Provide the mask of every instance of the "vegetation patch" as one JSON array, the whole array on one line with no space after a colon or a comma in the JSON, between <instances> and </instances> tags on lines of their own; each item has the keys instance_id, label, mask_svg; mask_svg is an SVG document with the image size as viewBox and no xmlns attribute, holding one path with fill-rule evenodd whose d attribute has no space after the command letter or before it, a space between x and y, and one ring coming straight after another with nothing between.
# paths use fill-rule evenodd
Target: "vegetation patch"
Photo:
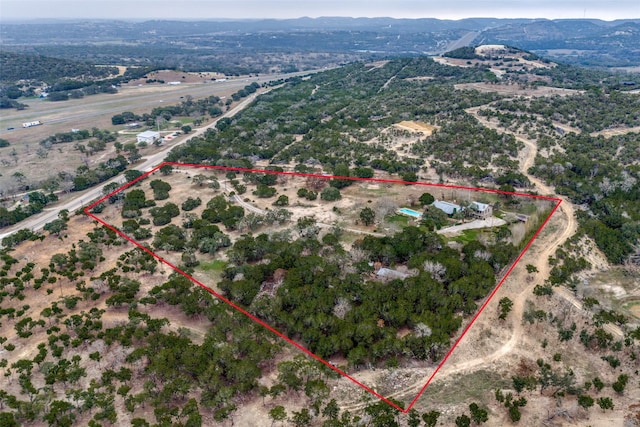
<instances>
[{"instance_id":1,"label":"vegetation patch","mask_svg":"<svg viewBox=\"0 0 640 427\"><path fill-rule=\"evenodd\" d=\"M201 263L199 266L200 269L207 271L222 271L226 267L228 263L224 261L220 260L213 260L213 261L205 263Z\"/></svg>"}]
</instances>

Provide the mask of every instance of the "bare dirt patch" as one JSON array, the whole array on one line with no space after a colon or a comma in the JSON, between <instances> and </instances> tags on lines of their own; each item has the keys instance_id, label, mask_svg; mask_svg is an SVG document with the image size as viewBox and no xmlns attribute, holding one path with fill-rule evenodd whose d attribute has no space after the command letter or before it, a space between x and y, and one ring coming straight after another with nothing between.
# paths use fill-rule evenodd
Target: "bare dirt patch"
<instances>
[{"instance_id":1,"label":"bare dirt patch","mask_svg":"<svg viewBox=\"0 0 640 427\"><path fill-rule=\"evenodd\" d=\"M428 76L418 76L420 77L414 77L404 79L407 81L429 81L434 79L436 77Z\"/></svg>"},{"instance_id":2,"label":"bare dirt patch","mask_svg":"<svg viewBox=\"0 0 640 427\"><path fill-rule=\"evenodd\" d=\"M423 122L413 121L402 121L394 125L394 126L399 128L421 133L427 136L431 135L435 129L440 127L432 125Z\"/></svg>"},{"instance_id":3,"label":"bare dirt patch","mask_svg":"<svg viewBox=\"0 0 640 427\"><path fill-rule=\"evenodd\" d=\"M600 131L594 132L589 135L594 136L603 136L608 139L609 137L622 135L630 133L636 133L640 132L640 125L635 127L621 127L611 128Z\"/></svg>"},{"instance_id":4,"label":"bare dirt patch","mask_svg":"<svg viewBox=\"0 0 640 427\"><path fill-rule=\"evenodd\" d=\"M399 156L407 158L417 158L417 156L411 152L411 147L422 139L421 138L430 136L435 131L440 128L439 126L417 121L402 121L382 130L379 134L364 142L371 145L381 144L385 148L396 152ZM433 170L434 176L437 176Z\"/></svg>"},{"instance_id":5,"label":"bare dirt patch","mask_svg":"<svg viewBox=\"0 0 640 427\"><path fill-rule=\"evenodd\" d=\"M371 70L379 68L381 68L391 61L388 60L382 60L384 61L379 61L371 62L365 65L371 68Z\"/></svg>"},{"instance_id":6,"label":"bare dirt patch","mask_svg":"<svg viewBox=\"0 0 640 427\"><path fill-rule=\"evenodd\" d=\"M524 96L530 97L558 95L565 96L577 94L583 92L578 90L552 87L547 86L527 87L513 83L498 83L494 84L481 82L475 83L465 83L453 85L455 88L461 90L477 90L483 92L494 92L505 95Z\"/></svg>"}]
</instances>

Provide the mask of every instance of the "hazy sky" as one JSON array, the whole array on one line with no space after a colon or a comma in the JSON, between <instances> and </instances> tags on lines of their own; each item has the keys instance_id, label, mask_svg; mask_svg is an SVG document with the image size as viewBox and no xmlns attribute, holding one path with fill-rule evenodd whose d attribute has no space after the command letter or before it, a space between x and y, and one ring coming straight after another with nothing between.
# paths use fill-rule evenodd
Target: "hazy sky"
<instances>
[{"instance_id":1,"label":"hazy sky","mask_svg":"<svg viewBox=\"0 0 640 427\"><path fill-rule=\"evenodd\" d=\"M159 19L267 18L285 18L330 16L420 18L427 17L446 19L458 19L470 17L527 18L594 18L608 20L624 18L640 18L640 0L223 0L31 0L0 0L0 20L52 18Z\"/></svg>"}]
</instances>

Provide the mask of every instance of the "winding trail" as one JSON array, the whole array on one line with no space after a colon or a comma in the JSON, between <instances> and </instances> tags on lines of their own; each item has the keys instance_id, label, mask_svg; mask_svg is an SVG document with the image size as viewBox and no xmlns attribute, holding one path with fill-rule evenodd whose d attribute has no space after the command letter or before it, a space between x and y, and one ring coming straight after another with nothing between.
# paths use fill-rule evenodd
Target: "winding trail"
<instances>
[{"instance_id":1,"label":"winding trail","mask_svg":"<svg viewBox=\"0 0 640 427\"><path fill-rule=\"evenodd\" d=\"M560 207L554 214L551 221L556 223L560 221L561 232L556 234L548 232L541 233L528 252L504 284L504 286L519 281L526 284L515 296L510 316L511 322L511 330L510 337L496 350L490 354L451 363L444 363L432 382L440 382L444 379L460 373L476 370L483 367L488 367L508 355L519 353L519 348L526 338L524 328L521 321L527 301L532 295L533 288L549 276L550 268L548 261L549 256L555 254L556 249L574 234L578 226L575 216L574 206L562 196L557 196L553 190L539 179L529 174L528 170L534 163L537 153L537 146L535 142L517 135L512 134L525 145L524 155L520 159L520 171L528 178L541 194L553 195L562 199L562 203ZM401 400L415 396L425 388L425 383L432 373L430 368L428 375L404 388L384 397ZM567 288L559 287L554 289L556 295L566 300L578 310L582 310L582 304ZM523 269L525 264L533 264L538 270L534 280L527 282L524 278L524 273ZM476 117L480 123L487 127L505 132L505 130L477 115L477 107L466 111ZM341 406L342 410L354 411L361 410L367 406L367 402L358 401L347 403ZM619 337L623 336L622 330L617 326L607 323L604 328L609 332ZM460 350L456 349L452 354Z\"/></svg>"},{"instance_id":2,"label":"winding trail","mask_svg":"<svg viewBox=\"0 0 640 427\"><path fill-rule=\"evenodd\" d=\"M526 146L527 152L520 165L521 172L539 189L545 194L554 194L553 190L539 179L528 173L529 168L533 166L537 152L537 146L535 142L518 134L504 130L476 113L480 107L475 107L467 110L468 113L472 114L483 126L512 134L517 140L522 142ZM555 195L563 200L560 210L568 217L569 221L567 229L571 227L572 233L563 239L562 242L554 246L553 251L545 255L544 260L555 253L555 249L574 233L577 229L574 207L565 197ZM574 294L567 288L561 286L554 289L554 293L568 302L578 310L583 310L582 302L576 298ZM621 328L613 324L607 323L602 326L606 331L620 338L624 338L624 333ZM545 277L549 277L549 271L548 264L544 261L545 271L541 276ZM543 271L538 265L538 270Z\"/></svg>"}]
</instances>

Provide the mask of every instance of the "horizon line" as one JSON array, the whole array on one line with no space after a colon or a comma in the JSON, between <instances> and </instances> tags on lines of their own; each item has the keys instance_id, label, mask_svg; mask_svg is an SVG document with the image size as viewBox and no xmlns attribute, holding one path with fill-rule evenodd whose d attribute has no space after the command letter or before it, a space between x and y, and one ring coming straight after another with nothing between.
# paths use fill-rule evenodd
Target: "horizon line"
<instances>
[{"instance_id":1,"label":"horizon line","mask_svg":"<svg viewBox=\"0 0 640 427\"><path fill-rule=\"evenodd\" d=\"M425 20L447 21L454 22L479 19L508 20L554 21L566 21L570 20L583 21L601 21L606 22L627 21L640 21L640 17L636 18L616 18L612 19L579 17L565 18L529 17L506 17L484 16L473 16L462 18L413 17L371 16L322 15L320 16L312 16L304 15L293 18L276 18L272 17L264 18L236 18L214 17L210 18L194 17L183 17L174 19L162 17L137 17L121 18L117 17L109 18L86 16L88 17L29 17L25 18L13 17L4 17L2 20L4 24L11 23L31 23L54 22L85 21L124 22L147 22L151 21L172 22L245 22L250 21L254 22L269 21L293 21L307 19L311 20L332 19L352 19L356 20L363 19L375 20L377 19L400 20L414 21Z\"/></svg>"}]
</instances>

